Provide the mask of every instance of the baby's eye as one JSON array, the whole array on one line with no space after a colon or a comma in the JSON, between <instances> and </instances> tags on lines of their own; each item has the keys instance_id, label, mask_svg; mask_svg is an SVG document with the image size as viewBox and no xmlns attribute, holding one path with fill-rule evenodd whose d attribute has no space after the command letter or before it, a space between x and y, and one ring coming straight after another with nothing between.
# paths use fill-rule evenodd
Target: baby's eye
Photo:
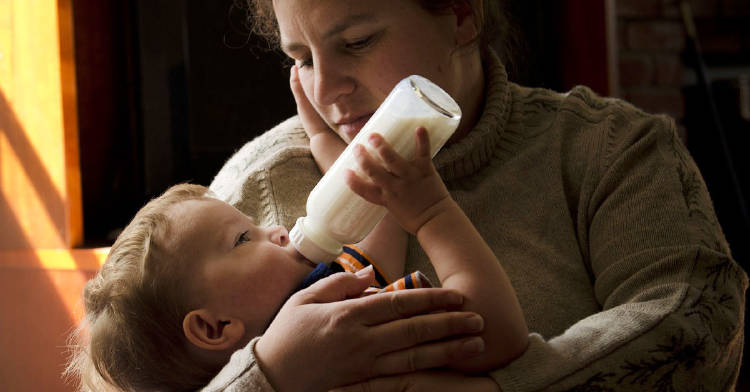
<instances>
[{"instance_id":1,"label":"baby's eye","mask_svg":"<svg viewBox=\"0 0 750 392\"><path fill-rule=\"evenodd\" d=\"M250 241L249 231L245 231L238 237L234 245L235 247L240 245L246 242Z\"/></svg>"}]
</instances>

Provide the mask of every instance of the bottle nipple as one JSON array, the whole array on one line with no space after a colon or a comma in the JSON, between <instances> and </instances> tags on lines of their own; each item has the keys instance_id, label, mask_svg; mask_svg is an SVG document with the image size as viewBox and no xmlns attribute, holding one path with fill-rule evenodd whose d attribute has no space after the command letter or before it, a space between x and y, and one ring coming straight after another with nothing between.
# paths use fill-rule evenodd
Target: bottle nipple
<instances>
[{"instance_id":1,"label":"bottle nipple","mask_svg":"<svg viewBox=\"0 0 750 392\"><path fill-rule=\"evenodd\" d=\"M295 248L300 253L306 258L316 264L323 262L330 263L341 254L343 245L316 230L314 225L307 224L305 217L299 217L289 234L290 240Z\"/></svg>"}]
</instances>

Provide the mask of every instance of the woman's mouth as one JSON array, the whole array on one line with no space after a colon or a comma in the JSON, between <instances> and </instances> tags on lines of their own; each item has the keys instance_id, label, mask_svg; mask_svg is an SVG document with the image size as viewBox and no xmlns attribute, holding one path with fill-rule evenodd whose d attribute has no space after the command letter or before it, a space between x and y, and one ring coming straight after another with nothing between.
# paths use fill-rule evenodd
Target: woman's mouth
<instances>
[{"instance_id":1,"label":"woman's mouth","mask_svg":"<svg viewBox=\"0 0 750 392\"><path fill-rule=\"evenodd\" d=\"M347 139L350 143L354 138L361 130L373 114L368 114L351 120L345 120L338 123L339 127L339 133Z\"/></svg>"}]
</instances>

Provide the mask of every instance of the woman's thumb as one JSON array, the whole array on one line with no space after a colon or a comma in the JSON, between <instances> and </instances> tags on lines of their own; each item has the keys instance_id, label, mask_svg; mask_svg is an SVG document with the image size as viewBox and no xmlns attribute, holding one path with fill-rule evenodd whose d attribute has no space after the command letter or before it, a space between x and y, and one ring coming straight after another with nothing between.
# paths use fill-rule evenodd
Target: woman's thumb
<instances>
[{"instance_id":1,"label":"woman's thumb","mask_svg":"<svg viewBox=\"0 0 750 392\"><path fill-rule=\"evenodd\" d=\"M299 293L305 292L306 302L323 303L339 301L347 299L360 297L365 289L367 289L374 280L374 272L371 265L354 274L345 272L331 275L317 282Z\"/></svg>"}]
</instances>

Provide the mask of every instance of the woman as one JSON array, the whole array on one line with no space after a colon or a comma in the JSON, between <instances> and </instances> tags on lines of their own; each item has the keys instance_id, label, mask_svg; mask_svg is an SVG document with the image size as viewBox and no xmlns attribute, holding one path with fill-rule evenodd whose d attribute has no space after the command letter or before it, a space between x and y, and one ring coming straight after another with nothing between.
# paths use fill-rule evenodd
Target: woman
<instances>
[{"instance_id":1,"label":"woman","mask_svg":"<svg viewBox=\"0 0 750 392\"><path fill-rule=\"evenodd\" d=\"M359 374L355 388L387 389L404 380L412 387L455 389L457 385L485 390L730 390L737 376L741 356L746 275L733 259L717 221L701 175L676 134L672 119L647 114L621 101L598 97L582 86L564 94L521 87L508 81L501 59L489 48L487 28L504 25L492 11L497 5L491 0L418 1L414 0L252 0L259 27L294 61L291 82L299 113L246 145L229 160L210 186L214 193L262 222L291 226L296 218L305 214L306 196L321 176L309 151L308 136L330 131L349 143L398 80L410 74L420 74L434 81L457 99L464 117L451 142L434 160L451 193L493 249L514 284L530 332L528 349L509 365L478 378L452 373L412 373L402 379ZM287 324L300 323L310 335L319 321L297 317L286 306L264 336L252 342L258 360L234 360L229 366L249 370L247 377L280 390L292 390L290 378L315 389L315 377L297 374L288 360L301 353L316 354L304 345L319 338L286 340L295 333ZM434 272L415 240L410 237L406 270ZM384 373L407 373L415 368L406 365ZM364 345L369 343L365 334L352 338ZM344 348L331 345L330 350L342 356ZM326 377L341 378L333 370ZM325 361L316 362L325 373Z\"/></svg>"}]
</instances>

